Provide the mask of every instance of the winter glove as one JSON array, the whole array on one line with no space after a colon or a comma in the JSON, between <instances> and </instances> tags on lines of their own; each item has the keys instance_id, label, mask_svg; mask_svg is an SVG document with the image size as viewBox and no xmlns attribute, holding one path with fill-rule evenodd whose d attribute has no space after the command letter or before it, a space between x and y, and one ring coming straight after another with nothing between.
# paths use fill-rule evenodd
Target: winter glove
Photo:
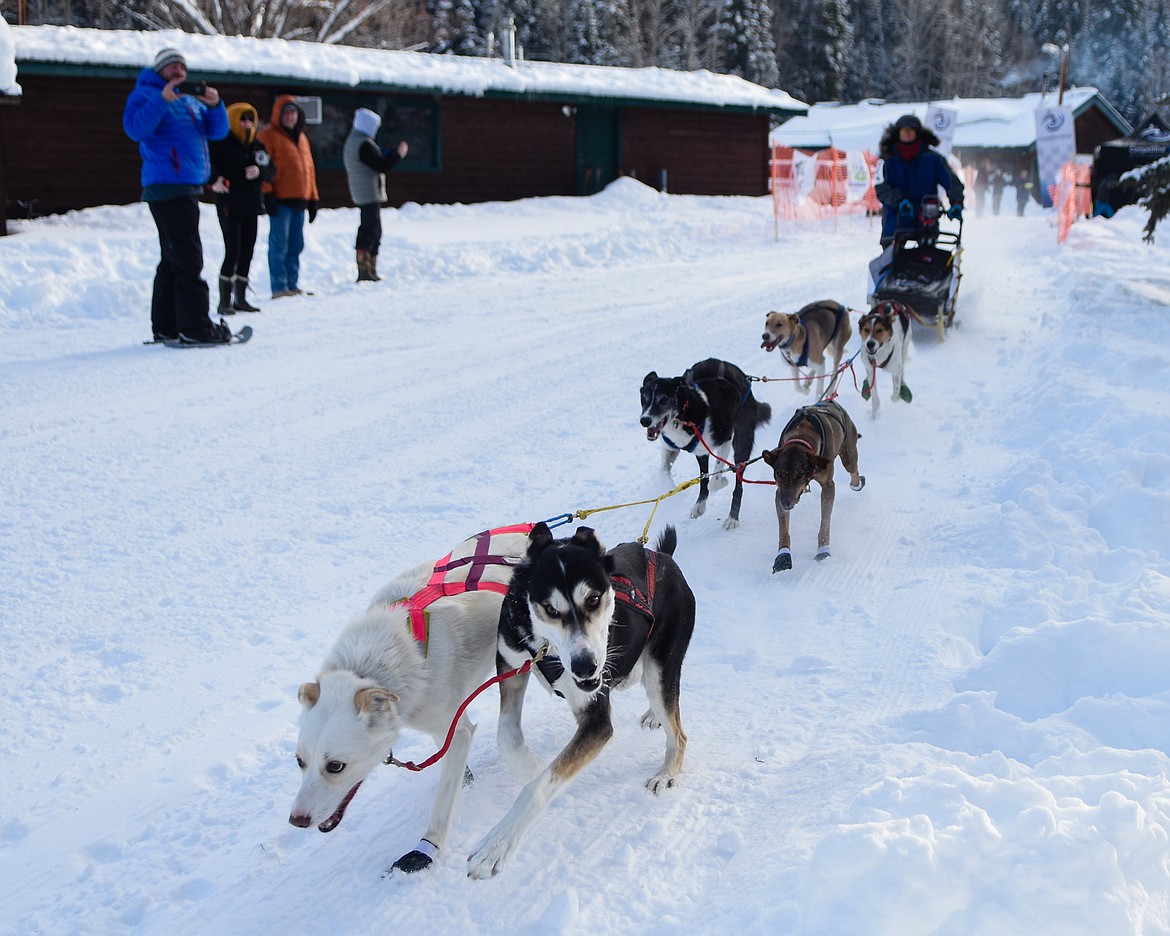
<instances>
[{"instance_id":1,"label":"winter glove","mask_svg":"<svg viewBox=\"0 0 1170 936\"><path fill-rule=\"evenodd\" d=\"M265 210L268 215L273 216L278 213L278 205L276 197L272 193L264 195L264 202Z\"/></svg>"},{"instance_id":2,"label":"winter glove","mask_svg":"<svg viewBox=\"0 0 1170 936\"><path fill-rule=\"evenodd\" d=\"M957 204L952 206L947 213L947 217L952 220L962 221L963 207L961 204Z\"/></svg>"},{"instance_id":3,"label":"winter glove","mask_svg":"<svg viewBox=\"0 0 1170 936\"><path fill-rule=\"evenodd\" d=\"M307 207L308 217L308 221L310 224L314 222L317 216L318 206L318 201L310 201Z\"/></svg>"},{"instance_id":4,"label":"winter glove","mask_svg":"<svg viewBox=\"0 0 1170 936\"><path fill-rule=\"evenodd\" d=\"M914 207L912 202L908 199L902 199L898 206L898 215L908 217L914 215Z\"/></svg>"}]
</instances>

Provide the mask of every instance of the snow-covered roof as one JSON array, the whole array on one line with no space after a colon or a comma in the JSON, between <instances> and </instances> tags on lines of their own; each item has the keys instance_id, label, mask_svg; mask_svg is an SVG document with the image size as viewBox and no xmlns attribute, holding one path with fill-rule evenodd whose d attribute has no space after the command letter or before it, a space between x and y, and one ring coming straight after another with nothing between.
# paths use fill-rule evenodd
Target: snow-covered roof
<instances>
[{"instance_id":1,"label":"snow-covered roof","mask_svg":"<svg viewBox=\"0 0 1170 936\"><path fill-rule=\"evenodd\" d=\"M2 17L0 17L0 96L8 95L13 96L20 95L21 90L16 80L17 71L15 58L14 39L12 29Z\"/></svg>"},{"instance_id":2,"label":"snow-covered roof","mask_svg":"<svg viewBox=\"0 0 1170 936\"><path fill-rule=\"evenodd\" d=\"M814 104L804 116L793 117L771 132L771 143L802 148L821 148L832 146L845 150L876 150L883 129L904 114L913 113L924 120L929 103L887 103L883 101L865 101L854 105ZM1056 106L1058 94L1051 92L1047 94L1032 93L1016 98L957 98L933 103L958 112L953 147L1026 148L1036 144L1035 111L1042 106ZM1088 86L1065 89L1062 103L1077 115L1092 102L1100 106L1123 134L1129 132L1129 125L1100 95L1097 89Z\"/></svg>"},{"instance_id":3,"label":"snow-covered roof","mask_svg":"<svg viewBox=\"0 0 1170 936\"><path fill-rule=\"evenodd\" d=\"M626 68L522 61L510 66L499 59L381 50L296 41L190 34L177 31L119 31L50 26L13 27L17 62L148 68L160 48L175 47L183 52L193 75L202 72L260 76L351 87L376 86L474 96L491 93L655 101L803 113L808 107L783 91L765 88L741 78L704 71L682 72L659 68Z\"/></svg>"}]
</instances>

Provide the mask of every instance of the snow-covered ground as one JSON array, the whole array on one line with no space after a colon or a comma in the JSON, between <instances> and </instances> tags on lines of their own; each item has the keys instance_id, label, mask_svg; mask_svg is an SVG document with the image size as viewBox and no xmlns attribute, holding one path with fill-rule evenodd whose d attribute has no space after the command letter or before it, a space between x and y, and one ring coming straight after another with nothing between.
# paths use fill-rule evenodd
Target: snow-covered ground
<instances>
[{"instance_id":1,"label":"snow-covered ground","mask_svg":"<svg viewBox=\"0 0 1170 936\"><path fill-rule=\"evenodd\" d=\"M381 875L423 832L437 775L382 768L365 784L333 834L290 827L299 683L311 677L337 632L393 574L486 527L649 498L663 491L658 451L638 425L638 386L647 370L674 375L707 355L730 359L755 376L787 376L781 360L758 347L764 312L831 297L859 307L878 232L867 220L784 228L774 243L769 200L664 196L625 180L594 198L387 210L381 284L353 284L354 210L325 211L309 229L303 283L315 296L270 302L258 245L256 338L240 348L183 351L144 345L157 235L143 206L111 207L23 224L0 242L0 765L0 926L18 934L497 933L824 934L1170 934L1170 350L1170 253L1140 243L1141 211L1076 226L1062 249L1046 215L970 220L958 326L945 343L920 333L906 372L914 403L884 403L875 421L848 379L840 397L859 425L863 493L838 485L831 560L815 564L816 492L794 511L794 571L771 574L777 528L770 489L749 486L738 531L722 529L729 491L716 492L706 517L689 519L693 490L664 501L653 524L679 526L678 558L698 597L699 621L683 673L682 716L690 740L682 787L654 798L641 785L661 760L662 736L639 729L640 692L618 695L614 741L547 812L498 878L469 881L465 858L519 792L495 748L495 690L475 702L474 785L465 790L449 845L425 875ZM568 710L532 686L525 720L538 755L551 759L573 731ZM595 514L588 519L608 544L638 537L650 514L644 505ZM788 382L755 385L776 413L757 441L770 446L800 397ZM211 209L202 224L211 277L221 252ZM394 753L415 760L432 752L431 739L411 733ZM695 473L684 457L675 481Z\"/></svg>"}]
</instances>

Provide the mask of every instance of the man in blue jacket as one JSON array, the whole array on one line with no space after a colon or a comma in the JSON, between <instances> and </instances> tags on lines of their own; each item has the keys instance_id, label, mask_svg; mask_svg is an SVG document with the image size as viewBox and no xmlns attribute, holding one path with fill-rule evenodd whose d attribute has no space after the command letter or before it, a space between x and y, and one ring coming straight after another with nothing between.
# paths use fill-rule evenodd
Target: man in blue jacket
<instances>
[{"instance_id":1,"label":"man in blue jacket","mask_svg":"<svg viewBox=\"0 0 1170 936\"><path fill-rule=\"evenodd\" d=\"M157 54L153 67L142 71L125 105L123 123L126 134L138 143L142 161L143 200L147 203L158 230L161 255L154 282L151 310L154 340L175 339L194 344L225 343L232 337L225 323L213 324L209 316L209 290L202 276L203 254L199 230L199 197L211 174L208 141L225 138L230 128L227 113L216 89L205 85L198 96L179 90L187 75L185 58L176 49L164 49Z\"/></svg>"},{"instance_id":2,"label":"man in blue jacket","mask_svg":"<svg viewBox=\"0 0 1170 936\"><path fill-rule=\"evenodd\" d=\"M950 206L948 217L955 220L961 219L964 199L964 185L941 154L930 148L938 145L940 140L934 133L924 128L917 116L908 113L884 130L879 146L879 159L875 173L875 194L883 205L881 244L887 246L892 243L901 218L901 228L915 228L923 196L937 196L940 186L946 191Z\"/></svg>"}]
</instances>

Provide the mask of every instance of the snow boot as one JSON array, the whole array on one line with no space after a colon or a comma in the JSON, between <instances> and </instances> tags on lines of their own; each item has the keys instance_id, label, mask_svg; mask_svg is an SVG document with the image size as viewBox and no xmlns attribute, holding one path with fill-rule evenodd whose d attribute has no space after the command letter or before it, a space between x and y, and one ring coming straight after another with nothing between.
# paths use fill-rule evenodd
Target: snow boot
<instances>
[{"instance_id":1,"label":"snow boot","mask_svg":"<svg viewBox=\"0 0 1170 936\"><path fill-rule=\"evenodd\" d=\"M233 278L229 276L219 275L219 303L217 311L220 315L235 315L235 310L232 306L232 299L231 295Z\"/></svg>"},{"instance_id":2,"label":"snow boot","mask_svg":"<svg viewBox=\"0 0 1170 936\"><path fill-rule=\"evenodd\" d=\"M370 269L374 281L381 281L382 279L377 271L377 254L370 254Z\"/></svg>"},{"instance_id":3,"label":"snow boot","mask_svg":"<svg viewBox=\"0 0 1170 936\"><path fill-rule=\"evenodd\" d=\"M237 311L244 312L260 312L259 308L249 303L246 298L246 292L248 284L248 278L237 274L234 278L234 299L232 303L232 308Z\"/></svg>"},{"instance_id":4,"label":"snow boot","mask_svg":"<svg viewBox=\"0 0 1170 936\"><path fill-rule=\"evenodd\" d=\"M180 342L184 344L199 345L224 344L230 343L232 339L232 332L222 318L218 323L214 323L209 320L189 333L180 332L178 337Z\"/></svg>"},{"instance_id":5,"label":"snow boot","mask_svg":"<svg viewBox=\"0 0 1170 936\"><path fill-rule=\"evenodd\" d=\"M367 251L358 249L356 252L356 260L358 271L357 282L370 281L377 281L377 278L372 269L371 262L371 256Z\"/></svg>"}]
</instances>

